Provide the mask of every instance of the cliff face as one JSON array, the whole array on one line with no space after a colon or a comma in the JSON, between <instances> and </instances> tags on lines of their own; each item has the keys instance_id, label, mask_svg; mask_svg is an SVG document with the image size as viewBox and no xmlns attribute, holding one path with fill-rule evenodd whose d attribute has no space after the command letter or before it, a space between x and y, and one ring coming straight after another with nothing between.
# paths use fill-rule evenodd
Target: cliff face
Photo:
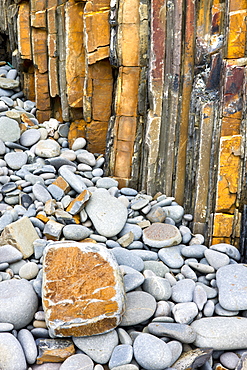
<instances>
[{"instance_id":1,"label":"cliff face","mask_svg":"<svg viewBox=\"0 0 247 370\"><path fill-rule=\"evenodd\" d=\"M206 233L213 243L224 242L239 244L241 215L244 210L245 197L246 157L245 81L246 77L246 30L247 0L241 0L182 0L91 0L86 1L64 0L2 0L0 4L0 54L19 67L26 96L36 102L38 110L37 117L41 121L54 117L63 122L70 122L69 141L81 135L87 138L90 152L106 152L108 174L117 178L121 184L134 186L153 194L158 191L175 196L177 201L184 204L188 212L194 213L194 232Z\"/></svg>"}]
</instances>

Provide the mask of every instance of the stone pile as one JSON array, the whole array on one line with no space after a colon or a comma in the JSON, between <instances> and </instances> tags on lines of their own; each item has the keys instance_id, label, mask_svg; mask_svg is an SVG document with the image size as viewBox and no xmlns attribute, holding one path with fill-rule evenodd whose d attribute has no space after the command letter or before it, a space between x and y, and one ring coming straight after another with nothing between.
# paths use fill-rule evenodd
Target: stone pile
<instances>
[{"instance_id":1,"label":"stone pile","mask_svg":"<svg viewBox=\"0 0 247 370\"><path fill-rule=\"evenodd\" d=\"M240 253L234 246L222 243L206 247L203 235L193 235L189 227L192 215L184 213L183 207L177 204L173 198L161 193L151 196L131 188L118 189L118 181L103 175L104 159L102 155L91 153L85 149L87 144L85 138L76 138L70 148L67 140L68 126L53 119L47 122L39 123L35 117L35 104L24 99L18 85L17 71L5 65L0 68L0 173L1 195L0 212L0 368L5 370L74 369L103 370L103 366L112 370L152 370L198 368L203 370L218 369L245 369L247 358L247 266L240 263Z\"/></svg>"}]
</instances>

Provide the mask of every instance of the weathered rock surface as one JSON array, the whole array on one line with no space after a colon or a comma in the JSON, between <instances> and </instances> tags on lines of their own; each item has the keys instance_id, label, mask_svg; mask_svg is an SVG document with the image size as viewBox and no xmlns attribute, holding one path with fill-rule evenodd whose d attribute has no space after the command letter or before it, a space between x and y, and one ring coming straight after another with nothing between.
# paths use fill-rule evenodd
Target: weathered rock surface
<instances>
[{"instance_id":1,"label":"weathered rock surface","mask_svg":"<svg viewBox=\"0 0 247 370\"><path fill-rule=\"evenodd\" d=\"M106 248L98 244L69 242L63 242L53 243L47 246L44 255L43 294L43 304L46 315L46 321L51 336L85 336L104 333L115 328L120 322L124 309L124 292L122 280L118 266L111 254Z\"/></svg>"},{"instance_id":2,"label":"weathered rock surface","mask_svg":"<svg viewBox=\"0 0 247 370\"><path fill-rule=\"evenodd\" d=\"M146 244L152 247L158 248L169 247L174 245L178 245L181 242L182 238L180 233L176 227L172 225L157 222L146 228L143 233L143 239Z\"/></svg>"}]
</instances>

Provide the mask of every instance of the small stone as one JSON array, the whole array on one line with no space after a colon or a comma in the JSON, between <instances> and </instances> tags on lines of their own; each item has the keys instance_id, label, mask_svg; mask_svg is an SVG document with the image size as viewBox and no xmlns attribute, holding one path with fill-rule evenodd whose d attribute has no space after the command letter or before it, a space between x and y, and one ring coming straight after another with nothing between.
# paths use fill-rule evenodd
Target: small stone
<instances>
[{"instance_id":1,"label":"small stone","mask_svg":"<svg viewBox=\"0 0 247 370\"><path fill-rule=\"evenodd\" d=\"M184 209L180 205L176 205L174 206L167 206L163 207L163 211L165 212L165 216L168 217L169 217L175 221L175 223L179 223L181 221L184 214Z\"/></svg>"},{"instance_id":2,"label":"small stone","mask_svg":"<svg viewBox=\"0 0 247 370\"><path fill-rule=\"evenodd\" d=\"M206 249L208 250L205 250L204 254L210 266L211 266L216 270L217 270L221 267L225 266L229 264L230 259L226 254L210 249Z\"/></svg>"},{"instance_id":3,"label":"small stone","mask_svg":"<svg viewBox=\"0 0 247 370\"><path fill-rule=\"evenodd\" d=\"M7 280L0 283L0 322L4 322L13 324L16 329L20 329L24 327L29 324L33 317L37 309L38 303L38 299L36 294L33 289L32 285L27 280L23 279L19 280L11 279L12 280Z\"/></svg>"},{"instance_id":4,"label":"small stone","mask_svg":"<svg viewBox=\"0 0 247 370\"><path fill-rule=\"evenodd\" d=\"M34 195L37 200L45 204L48 200L52 199L51 195L46 188L42 185L38 183L37 183L32 186L33 193Z\"/></svg>"},{"instance_id":5,"label":"small stone","mask_svg":"<svg viewBox=\"0 0 247 370\"><path fill-rule=\"evenodd\" d=\"M208 361L212 355L213 350L211 349L206 349L196 348L198 349L187 351L189 352L184 352L180 357L173 365L174 368L178 370L190 369L193 370L200 368Z\"/></svg>"},{"instance_id":6,"label":"small stone","mask_svg":"<svg viewBox=\"0 0 247 370\"><path fill-rule=\"evenodd\" d=\"M142 229L137 225L128 223L126 223L123 228L119 234L120 237L130 232L132 232L134 236L134 240L136 241L140 239L143 233Z\"/></svg>"},{"instance_id":7,"label":"small stone","mask_svg":"<svg viewBox=\"0 0 247 370\"><path fill-rule=\"evenodd\" d=\"M214 311L216 315L221 316L226 316L224 317L233 316L237 316L239 312L238 310L233 311L232 309L231 311L224 309L218 302L215 306L215 311Z\"/></svg>"},{"instance_id":8,"label":"small stone","mask_svg":"<svg viewBox=\"0 0 247 370\"><path fill-rule=\"evenodd\" d=\"M30 147L40 140L41 135L39 130L35 129L29 129L22 133L21 137L20 138L20 144L26 147Z\"/></svg>"},{"instance_id":9,"label":"small stone","mask_svg":"<svg viewBox=\"0 0 247 370\"><path fill-rule=\"evenodd\" d=\"M69 370L67 369L76 370L93 370L94 366L94 364L90 357L84 354L74 354L66 359L62 364L60 368L60 370Z\"/></svg>"},{"instance_id":10,"label":"small stone","mask_svg":"<svg viewBox=\"0 0 247 370\"><path fill-rule=\"evenodd\" d=\"M130 336L127 332L127 331L122 328L118 328L117 331L120 343L123 344L127 344L132 345L133 343L133 342Z\"/></svg>"},{"instance_id":11,"label":"small stone","mask_svg":"<svg viewBox=\"0 0 247 370\"><path fill-rule=\"evenodd\" d=\"M0 247L0 263L4 263L5 262L9 263L13 263L18 261L22 259L23 256L21 252L19 251L14 247L10 245L4 245Z\"/></svg>"},{"instance_id":12,"label":"small stone","mask_svg":"<svg viewBox=\"0 0 247 370\"><path fill-rule=\"evenodd\" d=\"M110 253L106 248L99 244L68 242L49 243L44 251L43 274L43 305L46 316L46 320L51 336L85 336L104 333L116 327L119 323L124 310L124 292L122 280L118 266ZM61 280L60 275L66 276L66 279ZM66 306L64 306L64 300L68 300Z\"/></svg>"},{"instance_id":13,"label":"small stone","mask_svg":"<svg viewBox=\"0 0 247 370\"><path fill-rule=\"evenodd\" d=\"M239 261L241 257L239 250L235 247L229 244L224 243L221 243L213 245L209 248L215 250L222 253L226 253L229 257L234 259L237 261Z\"/></svg>"},{"instance_id":14,"label":"small stone","mask_svg":"<svg viewBox=\"0 0 247 370\"><path fill-rule=\"evenodd\" d=\"M75 353L75 349L72 341L67 339L66 340L58 339L38 339L37 342L39 354L38 352L37 363L38 364L42 364L42 363L51 361L54 362L61 362L67 359L67 358Z\"/></svg>"},{"instance_id":15,"label":"small stone","mask_svg":"<svg viewBox=\"0 0 247 370\"><path fill-rule=\"evenodd\" d=\"M108 365L110 370L111 369L114 368L114 367L123 365L128 364L132 361L133 354L133 350L132 345L128 344L120 344L115 347L113 351Z\"/></svg>"},{"instance_id":16,"label":"small stone","mask_svg":"<svg viewBox=\"0 0 247 370\"><path fill-rule=\"evenodd\" d=\"M0 332L5 332L12 331L14 329L14 325L9 323L0 323Z\"/></svg>"},{"instance_id":17,"label":"small stone","mask_svg":"<svg viewBox=\"0 0 247 370\"><path fill-rule=\"evenodd\" d=\"M61 166L59 169L59 173L62 177L71 187L73 189L78 193L82 193L84 189L85 191L86 186L81 177L75 174L69 169L65 166Z\"/></svg>"},{"instance_id":18,"label":"small stone","mask_svg":"<svg viewBox=\"0 0 247 370\"><path fill-rule=\"evenodd\" d=\"M188 262L188 264L191 268L196 270L200 272L201 273L207 274L212 273L216 272L215 271L215 269L211 266L207 265L203 263L192 262Z\"/></svg>"},{"instance_id":19,"label":"small stone","mask_svg":"<svg viewBox=\"0 0 247 370\"><path fill-rule=\"evenodd\" d=\"M66 225L63 229L63 234L65 238L66 239L70 240L79 241L85 239L89 236L91 232L87 227L80 225Z\"/></svg>"},{"instance_id":20,"label":"small stone","mask_svg":"<svg viewBox=\"0 0 247 370\"><path fill-rule=\"evenodd\" d=\"M177 323L186 324L190 324L197 315L198 313L198 309L197 305L193 302L188 302L184 303L179 303L174 306L172 310L173 315L175 320Z\"/></svg>"},{"instance_id":21,"label":"small stone","mask_svg":"<svg viewBox=\"0 0 247 370\"><path fill-rule=\"evenodd\" d=\"M192 302L193 298L193 295L195 287L195 283L193 280L189 279L184 279L179 281L173 286L172 287L172 300L178 303L191 302Z\"/></svg>"},{"instance_id":22,"label":"small stone","mask_svg":"<svg viewBox=\"0 0 247 370\"><path fill-rule=\"evenodd\" d=\"M20 277L25 279L30 280L36 277L39 271L39 268L37 264L33 262L28 262L20 268L19 273Z\"/></svg>"},{"instance_id":23,"label":"small stone","mask_svg":"<svg viewBox=\"0 0 247 370\"><path fill-rule=\"evenodd\" d=\"M184 257L189 258L202 258L204 257L204 253L207 249L207 247L203 245L193 245L189 246L184 246L181 251L181 253Z\"/></svg>"},{"instance_id":24,"label":"small stone","mask_svg":"<svg viewBox=\"0 0 247 370\"><path fill-rule=\"evenodd\" d=\"M179 246L174 246L167 248L163 248L159 250L158 255L159 257L168 267L177 269L182 267L184 263L184 260L182 256L181 255L181 251L183 247L182 245L177 245Z\"/></svg>"},{"instance_id":25,"label":"small stone","mask_svg":"<svg viewBox=\"0 0 247 370\"><path fill-rule=\"evenodd\" d=\"M91 196L91 192L90 192L87 190L83 190L69 205L66 210L71 214L73 215L77 214L82 211L87 203Z\"/></svg>"},{"instance_id":26,"label":"small stone","mask_svg":"<svg viewBox=\"0 0 247 370\"><path fill-rule=\"evenodd\" d=\"M15 337L15 336L9 333L0 333L0 368L4 370L26 370L27 366L23 350L19 342Z\"/></svg>"},{"instance_id":27,"label":"small stone","mask_svg":"<svg viewBox=\"0 0 247 370\"><path fill-rule=\"evenodd\" d=\"M108 189L112 187L118 187L118 181L117 181L112 178L108 177L104 177L99 179L98 179L96 183L96 186L99 188L103 188Z\"/></svg>"},{"instance_id":28,"label":"small stone","mask_svg":"<svg viewBox=\"0 0 247 370\"><path fill-rule=\"evenodd\" d=\"M47 239L57 241L59 240L62 233L62 231L64 227L64 225L60 223L53 220L49 220L45 225L43 232Z\"/></svg>"},{"instance_id":29,"label":"small stone","mask_svg":"<svg viewBox=\"0 0 247 370\"><path fill-rule=\"evenodd\" d=\"M77 156L77 160L81 163L87 164L91 166L94 166L96 164L96 160L93 154L89 152L86 150L82 150Z\"/></svg>"},{"instance_id":30,"label":"small stone","mask_svg":"<svg viewBox=\"0 0 247 370\"><path fill-rule=\"evenodd\" d=\"M205 347L212 348L215 350L227 350L244 349L246 348L247 332L247 318L241 317L209 317L196 320L191 324L191 328L196 332L196 338L193 344L198 347Z\"/></svg>"},{"instance_id":31,"label":"small stone","mask_svg":"<svg viewBox=\"0 0 247 370\"><path fill-rule=\"evenodd\" d=\"M143 239L144 243L152 247L157 248L169 247L174 245L178 245L181 241L182 239L181 235L179 231L175 226L162 223L154 223L143 231Z\"/></svg>"},{"instance_id":32,"label":"small stone","mask_svg":"<svg viewBox=\"0 0 247 370\"><path fill-rule=\"evenodd\" d=\"M36 362L37 354L37 347L33 336L29 330L25 329L21 329L18 333L18 340L20 343L24 352L26 359L26 360L28 364L33 364Z\"/></svg>"},{"instance_id":33,"label":"small stone","mask_svg":"<svg viewBox=\"0 0 247 370\"><path fill-rule=\"evenodd\" d=\"M116 330L113 330L107 333L94 336L80 337L74 337L72 338L75 345L85 353L92 358L93 361L100 364L106 364L109 360L111 356L113 349L117 346L118 342L118 336Z\"/></svg>"},{"instance_id":34,"label":"small stone","mask_svg":"<svg viewBox=\"0 0 247 370\"><path fill-rule=\"evenodd\" d=\"M158 323L152 323L148 325L148 329L150 333L161 337L163 336L167 336L171 338L175 339L183 343L192 343L194 342L196 338L196 334L194 330L190 326L186 324L172 323L162 323L156 322Z\"/></svg>"},{"instance_id":35,"label":"small stone","mask_svg":"<svg viewBox=\"0 0 247 370\"><path fill-rule=\"evenodd\" d=\"M167 272L169 272L169 268L161 261L144 261L144 270L150 270L154 272L157 276L164 277Z\"/></svg>"},{"instance_id":36,"label":"small stone","mask_svg":"<svg viewBox=\"0 0 247 370\"><path fill-rule=\"evenodd\" d=\"M106 237L111 237L117 235L123 228L127 219L127 209L117 198L113 197L106 191L98 191L93 193L86 206L85 209L93 224L98 233Z\"/></svg>"},{"instance_id":37,"label":"small stone","mask_svg":"<svg viewBox=\"0 0 247 370\"><path fill-rule=\"evenodd\" d=\"M154 206L146 216L149 221L153 223L155 222L159 222L161 223L165 220L166 216L166 215L162 207L156 206Z\"/></svg>"},{"instance_id":38,"label":"small stone","mask_svg":"<svg viewBox=\"0 0 247 370\"><path fill-rule=\"evenodd\" d=\"M4 159L9 167L14 170L17 170L27 163L27 156L25 152L9 152L11 153L7 153L4 157Z\"/></svg>"},{"instance_id":39,"label":"small stone","mask_svg":"<svg viewBox=\"0 0 247 370\"><path fill-rule=\"evenodd\" d=\"M219 268L216 274L216 279L217 285L219 292L219 303L224 309L232 311L237 310L246 310L247 308L246 283L247 285L247 269L246 265L242 264L232 264Z\"/></svg>"},{"instance_id":40,"label":"small stone","mask_svg":"<svg viewBox=\"0 0 247 370\"><path fill-rule=\"evenodd\" d=\"M171 297L172 289L168 280L158 276L152 276L145 279L143 285L143 290L150 294L158 301L163 300L167 300Z\"/></svg>"},{"instance_id":41,"label":"small stone","mask_svg":"<svg viewBox=\"0 0 247 370\"><path fill-rule=\"evenodd\" d=\"M0 87L3 89L10 89L8 90L14 89L18 87L19 87L19 81L11 78L8 78L0 77Z\"/></svg>"},{"instance_id":42,"label":"small stone","mask_svg":"<svg viewBox=\"0 0 247 370\"><path fill-rule=\"evenodd\" d=\"M45 139L47 140L41 140L36 144L35 149L35 154L40 157L45 158L50 158L54 157L59 156L60 152L60 147L58 143L54 140L50 139Z\"/></svg>"},{"instance_id":43,"label":"small stone","mask_svg":"<svg viewBox=\"0 0 247 370\"><path fill-rule=\"evenodd\" d=\"M207 295L205 291L200 285L196 285L196 286L193 293L193 301L197 306L200 312L203 308L207 301Z\"/></svg>"},{"instance_id":44,"label":"small stone","mask_svg":"<svg viewBox=\"0 0 247 370\"><path fill-rule=\"evenodd\" d=\"M233 352L224 352L220 357L220 361L222 364L224 366L231 370L235 369L239 361L239 358L237 354Z\"/></svg>"},{"instance_id":45,"label":"small stone","mask_svg":"<svg viewBox=\"0 0 247 370\"><path fill-rule=\"evenodd\" d=\"M36 231L28 217L23 217L18 220L6 226L3 231L0 238L0 245L4 245L9 244L18 249L22 254L25 259L29 257L34 253L33 244L34 240L38 239L39 237Z\"/></svg>"},{"instance_id":46,"label":"small stone","mask_svg":"<svg viewBox=\"0 0 247 370\"><path fill-rule=\"evenodd\" d=\"M148 319L153 315L156 309L156 302L153 296L145 292L141 291L134 291L126 294L126 309L121 322L120 326L127 326L139 324Z\"/></svg>"},{"instance_id":47,"label":"small stone","mask_svg":"<svg viewBox=\"0 0 247 370\"><path fill-rule=\"evenodd\" d=\"M70 148L74 151L81 149L83 149L84 148L86 144L86 140L82 137L78 137L78 139L77 137L72 145L72 148Z\"/></svg>"},{"instance_id":48,"label":"small stone","mask_svg":"<svg viewBox=\"0 0 247 370\"><path fill-rule=\"evenodd\" d=\"M144 263L142 259L138 256L133 253L132 251L124 249L125 248L119 247L115 247L117 248L113 248L111 252L114 256L116 259L119 265L125 265L131 267L136 270L138 271L142 271L144 267Z\"/></svg>"},{"instance_id":49,"label":"small stone","mask_svg":"<svg viewBox=\"0 0 247 370\"><path fill-rule=\"evenodd\" d=\"M134 355L137 362L142 368L149 370L161 370L166 368L171 365L172 358L172 354L169 348L166 343L161 340L153 335L144 333L140 333L136 338L133 345Z\"/></svg>"},{"instance_id":50,"label":"small stone","mask_svg":"<svg viewBox=\"0 0 247 370\"><path fill-rule=\"evenodd\" d=\"M17 141L20 137L20 129L18 124L15 120L8 117L0 117L0 139L4 142L13 142Z\"/></svg>"},{"instance_id":51,"label":"small stone","mask_svg":"<svg viewBox=\"0 0 247 370\"><path fill-rule=\"evenodd\" d=\"M213 316L214 311L215 309L215 305L213 301L212 300L208 300L205 305L203 311L204 316L209 317Z\"/></svg>"}]
</instances>

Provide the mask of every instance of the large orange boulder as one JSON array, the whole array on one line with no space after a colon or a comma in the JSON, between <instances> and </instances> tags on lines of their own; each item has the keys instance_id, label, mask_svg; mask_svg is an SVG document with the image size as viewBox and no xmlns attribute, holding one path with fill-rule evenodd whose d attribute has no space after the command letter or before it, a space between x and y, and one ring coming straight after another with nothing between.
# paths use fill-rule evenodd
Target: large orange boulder
<instances>
[{"instance_id":1,"label":"large orange boulder","mask_svg":"<svg viewBox=\"0 0 247 370\"><path fill-rule=\"evenodd\" d=\"M84 336L88 336L105 333L115 328L120 322L124 309L125 297L122 277L117 263L110 251L105 247L99 244L89 243L82 243L70 241L49 243L44 253L43 274L43 292L42 296L47 326L52 337Z\"/></svg>"}]
</instances>

